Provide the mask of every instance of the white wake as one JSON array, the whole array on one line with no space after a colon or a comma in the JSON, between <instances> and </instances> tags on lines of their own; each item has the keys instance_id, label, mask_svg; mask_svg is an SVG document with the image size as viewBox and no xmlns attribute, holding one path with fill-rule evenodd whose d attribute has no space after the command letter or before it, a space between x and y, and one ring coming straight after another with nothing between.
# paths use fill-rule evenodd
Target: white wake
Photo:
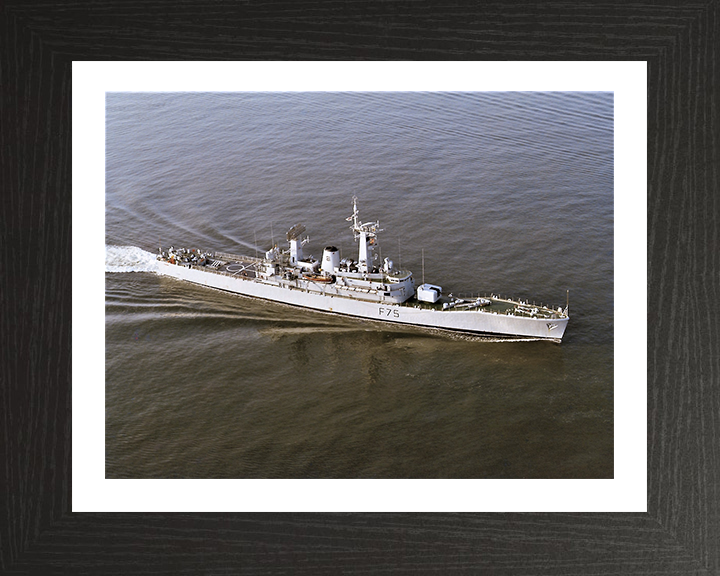
<instances>
[{"instance_id":1,"label":"white wake","mask_svg":"<svg viewBox=\"0 0 720 576\"><path fill-rule=\"evenodd\" d=\"M156 255L134 246L106 246L105 267L105 272L156 272L158 268L157 263Z\"/></svg>"}]
</instances>

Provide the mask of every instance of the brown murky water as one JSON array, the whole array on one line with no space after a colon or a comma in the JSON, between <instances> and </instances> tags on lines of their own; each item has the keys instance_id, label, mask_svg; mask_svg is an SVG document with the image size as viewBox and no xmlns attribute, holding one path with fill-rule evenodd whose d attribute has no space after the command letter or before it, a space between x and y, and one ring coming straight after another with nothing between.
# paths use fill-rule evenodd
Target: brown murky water
<instances>
[{"instance_id":1,"label":"brown murky water","mask_svg":"<svg viewBox=\"0 0 720 576\"><path fill-rule=\"evenodd\" d=\"M613 469L613 97L606 93L475 93L111 94L107 95L106 280L106 476L112 478L611 478ZM359 197L362 219L380 219L382 253L421 276L421 248L425 255L426 280L455 293L485 291L559 305L570 288L571 320L562 346L544 342L491 342L314 313L230 295L156 275L151 271L158 242L254 255L256 245L265 250L296 222L304 222L311 239L305 251L317 255L330 242L351 256L355 249L347 221L353 194Z\"/></svg>"}]
</instances>

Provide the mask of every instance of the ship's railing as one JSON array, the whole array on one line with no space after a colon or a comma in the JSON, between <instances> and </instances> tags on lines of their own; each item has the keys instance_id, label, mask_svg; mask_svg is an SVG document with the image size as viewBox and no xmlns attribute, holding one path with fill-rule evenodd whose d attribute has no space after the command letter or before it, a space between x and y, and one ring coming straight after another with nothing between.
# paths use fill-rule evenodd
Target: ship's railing
<instances>
[{"instance_id":1,"label":"ship's railing","mask_svg":"<svg viewBox=\"0 0 720 576\"><path fill-rule=\"evenodd\" d=\"M493 298L498 300L516 303L530 307L536 307L539 309L546 309L555 312L559 306L555 306L547 305L533 301L524 301L514 297L498 295L499 294L493 293L489 294L485 292L472 292L468 293L452 292L452 294L455 298L469 300L475 299L479 297L488 298Z\"/></svg>"},{"instance_id":2,"label":"ship's railing","mask_svg":"<svg viewBox=\"0 0 720 576\"><path fill-rule=\"evenodd\" d=\"M235 260L251 262L260 263L264 261L263 259L249 256L243 256L220 252L215 252L215 259Z\"/></svg>"},{"instance_id":3,"label":"ship's railing","mask_svg":"<svg viewBox=\"0 0 720 576\"><path fill-rule=\"evenodd\" d=\"M458 299L464 299L466 300L475 299L479 297L490 298L491 296L486 293L474 292L457 292L453 291L450 293L448 293L448 297L451 293L452 296Z\"/></svg>"},{"instance_id":4,"label":"ship's railing","mask_svg":"<svg viewBox=\"0 0 720 576\"><path fill-rule=\"evenodd\" d=\"M227 272L229 271L214 268L208 265L200 266L196 264L186 263L180 263L179 266L187 267L191 269L198 270L209 273L220 275L224 275L230 277L238 277L238 273ZM250 277L241 275L242 278L248 280L257 280L257 277Z\"/></svg>"},{"instance_id":5,"label":"ship's railing","mask_svg":"<svg viewBox=\"0 0 720 576\"><path fill-rule=\"evenodd\" d=\"M393 269L386 273L388 277L396 279L400 278L404 278L410 276L411 272L407 270L397 269Z\"/></svg>"},{"instance_id":6,"label":"ship's railing","mask_svg":"<svg viewBox=\"0 0 720 576\"><path fill-rule=\"evenodd\" d=\"M180 264L181 266L185 266L191 269L199 270L220 275L227 275L227 272L212 267L208 265L202 266L195 264L190 264L184 263L186 264Z\"/></svg>"},{"instance_id":7,"label":"ship's railing","mask_svg":"<svg viewBox=\"0 0 720 576\"><path fill-rule=\"evenodd\" d=\"M503 296L496 293L490 293L472 292L468 293L462 292L452 292L452 296L457 299L461 299L470 301L480 297L490 299L512 303L519 306L514 309L505 311L504 313L518 313L522 315L534 316L531 312L532 309L537 309L536 316L541 317L555 318L564 315L564 310L559 306L551 306L531 301L508 296ZM491 313L497 313L497 312L480 308L479 311L487 311ZM562 311L558 312L559 307Z\"/></svg>"}]
</instances>

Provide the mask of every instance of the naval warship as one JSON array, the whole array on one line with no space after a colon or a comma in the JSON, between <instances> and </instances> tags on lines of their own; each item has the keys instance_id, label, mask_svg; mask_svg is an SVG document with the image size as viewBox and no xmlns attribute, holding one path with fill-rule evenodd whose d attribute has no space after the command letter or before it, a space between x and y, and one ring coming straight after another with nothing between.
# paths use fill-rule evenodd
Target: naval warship
<instances>
[{"instance_id":1,"label":"naval warship","mask_svg":"<svg viewBox=\"0 0 720 576\"><path fill-rule=\"evenodd\" d=\"M159 249L158 268L159 273L206 286L239 294L321 311L380 321L501 338L540 339L561 343L569 318L569 306L553 308L493 295L462 297L444 293L442 287L424 282L416 287L412 272L398 268L389 258L378 258L378 235L382 230L378 221L362 223L359 218L357 198L353 197L353 213L347 220L358 244L358 258L341 258L338 248L331 245L325 247L320 261L311 256L304 258L303 249L309 238L301 238L306 228L300 223L287 230L288 249L279 249L275 244L262 258L188 248Z\"/></svg>"}]
</instances>

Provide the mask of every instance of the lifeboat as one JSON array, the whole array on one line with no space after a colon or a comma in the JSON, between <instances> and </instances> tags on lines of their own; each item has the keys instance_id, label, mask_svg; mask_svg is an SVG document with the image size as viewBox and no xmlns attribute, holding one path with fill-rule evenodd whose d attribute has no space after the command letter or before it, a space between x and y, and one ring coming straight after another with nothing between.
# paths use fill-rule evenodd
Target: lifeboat
<instances>
[{"instance_id":1,"label":"lifeboat","mask_svg":"<svg viewBox=\"0 0 720 576\"><path fill-rule=\"evenodd\" d=\"M303 278L314 282L323 283L331 283L334 281L334 277L311 273L303 273Z\"/></svg>"}]
</instances>

